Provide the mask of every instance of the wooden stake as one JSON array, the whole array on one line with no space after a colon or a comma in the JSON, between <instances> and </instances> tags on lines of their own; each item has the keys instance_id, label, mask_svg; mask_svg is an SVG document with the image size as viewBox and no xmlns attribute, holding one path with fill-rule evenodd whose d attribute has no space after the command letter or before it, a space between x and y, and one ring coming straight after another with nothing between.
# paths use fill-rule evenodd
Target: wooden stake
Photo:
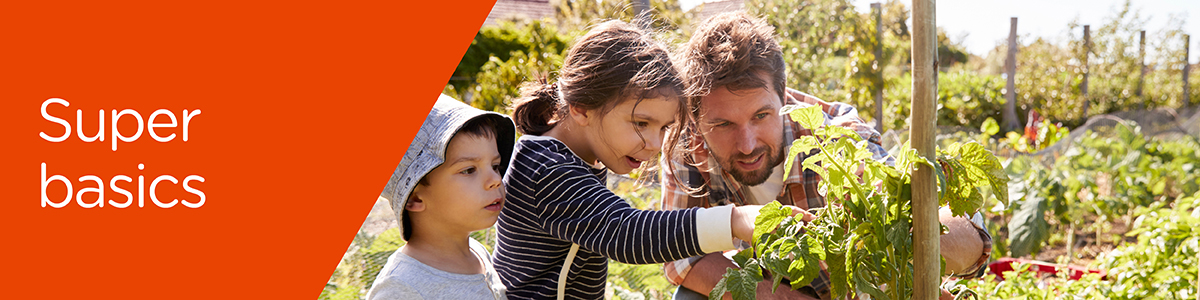
<instances>
[{"instance_id":1,"label":"wooden stake","mask_svg":"<svg viewBox=\"0 0 1200 300\"><path fill-rule=\"evenodd\" d=\"M1184 35L1184 48L1185 52L1184 59L1183 76L1182 74L1183 86L1183 108L1187 108L1190 103L1190 84L1188 79L1190 71L1190 35Z\"/></svg>"},{"instance_id":2,"label":"wooden stake","mask_svg":"<svg viewBox=\"0 0 1200 300\"><path fill-rule=\"evenodd\" d=\"M650 5L649 0L634 0L632 2L635 14L635 16L641 16L645 12L650 10Z\"/></svg>"},{"instance_id":3,"label":"wooden stake","mask_svg":"<svg viewBox=\"0 0 1200 300\"><path fill-rule=\"evenodd\" d=\"M1021 126L1015 110L1016 94L1015 87L1016 57L1018 49L1017 40L1017 18L1012 16L1011 20L1010 33L1008 41L1008 49L1005 64L1005 71L1007 75L1006 92L1006 101L1002 115L1004 122L1004 131L1007 132L1015 130Z\"/></svg>"},{"instance_id":4,"label":"wooden stake","mask_svg":"<svg viewBox=\"0 0 1200 300\"><path fill-rule=\"evenodd\" d=\"M1145 63L1145 38L1146 30L1140 31L1139 54L1139 58L1140 74L1136 90L1136 95L1139 102L1139 110L1144 110L1146 101L1142 99L1143 93L1144 78L1147 70Z\"/></svg>"},{"instance_id":5,"label":"wooden stake","mask_svg":"<svg viewBox=\"0 0 1200 300\"><path fill-rule=\"evenodd\" d=\"M874 92L876 129L881 135L884 131L883 126L883 102L882 98L883 88L882 81L883 83L882 47L882 39L881 4L877 2L871 4L871 9L873 10L875 18L875 38L876 42L874 48L874 65L876 68L877 79L881 84L874 86Z\"/></svg>"},{"instance_id":6,"label":"wooden stake","mask_svg":"<svg viewBox=\"0 0 1200 300\"><path fill-rule=\"evenodd\" d=\"M1082 118L1086 121L1088 114L1089 106L1090 102L1088 98L1088 76L1090 72L1089 68L1088 59L1090 55L1090 25L1084 25L1085 52L1082 60L1084 73L1080 88L1081 88L1083 104L1082 109Z\"/></svg>"},{"instance_id":7,"label":"wooden stake","mask_svg":"<svg viewBox=\"0 0 1200 300\"><path fill-rule=\"evenodd\" d=\"M935 148L937 77L938 63L937 54L935 0L913 0L912 69L912 132L910 136L910 144L922 156L933 160L936 156ZM914 254L914 288L913 299L930 300L940 297L940 224L938 218L937 180L933 168L927 165L921 165L914 173L912 179L913 238Z\"/></svg>"}]
</instances>

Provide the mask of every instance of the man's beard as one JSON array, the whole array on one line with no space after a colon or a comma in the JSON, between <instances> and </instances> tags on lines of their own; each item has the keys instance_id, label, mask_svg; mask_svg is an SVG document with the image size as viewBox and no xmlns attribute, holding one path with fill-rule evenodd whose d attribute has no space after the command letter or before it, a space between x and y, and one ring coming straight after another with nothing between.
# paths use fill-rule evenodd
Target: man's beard
<instances>
[{"instance_id":1,"label":"man's beard","mask_svg":"<svg viewBox=\"0 0 1200 300\"><path fill-rule=\"evenodd\" d=\"M764 145L756 149L747 155L735 154L725 161L725 168L735 180L744 185L749 186L754 186L764 183L773 173L774 167L782 163L784 159L784 151L781 150L786 146L786 142L781 139L780 145L774 149L773 154L769 146ZM759 169L746 172L734 168L737 160L743 160L752 158L764 154L765 163Z\"/></svg>"}]
</instances>

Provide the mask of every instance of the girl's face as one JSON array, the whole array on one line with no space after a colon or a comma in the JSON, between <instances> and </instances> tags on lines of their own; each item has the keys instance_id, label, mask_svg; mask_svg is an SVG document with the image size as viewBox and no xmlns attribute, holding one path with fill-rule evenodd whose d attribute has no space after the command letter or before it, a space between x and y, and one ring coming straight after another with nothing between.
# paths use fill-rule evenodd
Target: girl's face
<instances>
[{"instance_id":1,"label":"girl's face","mask_svg":"<svg viewBox=\"0 0 1200 300\"><path fill-rule=\"evenodd\" d=\"M679 106L679 102L675 95L669 93L667 97L659 95L654 98L646 98L639 102L635 99L626 99L598 118L589 118L587 128L588 140L595 158L611 171L618 174L627 174L653 158L661 152L661 147L669 126L675 123ZM588 115L595 115L603 112L594 109Z\"/></svg>"}]
</instances>

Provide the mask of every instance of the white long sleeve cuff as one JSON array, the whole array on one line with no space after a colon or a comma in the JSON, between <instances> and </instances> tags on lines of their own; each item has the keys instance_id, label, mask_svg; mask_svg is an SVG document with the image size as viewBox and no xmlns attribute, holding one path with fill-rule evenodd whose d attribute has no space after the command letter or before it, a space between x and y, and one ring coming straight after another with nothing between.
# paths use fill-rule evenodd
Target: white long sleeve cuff
<instances>
[{"instance_id":1,"label":"white long sleeve cuff","mask_svg":"<svg viewBox=\"0 0 1200 300\"><path fill-rule=\"evenodd\" d=\"M696 226L698 233L698 238L701 250L706 253L710 253L735 249L732 236L731 219L734 206L729 205L709 208L700 208L696 214Z\"/></svg>"}]
</instances>

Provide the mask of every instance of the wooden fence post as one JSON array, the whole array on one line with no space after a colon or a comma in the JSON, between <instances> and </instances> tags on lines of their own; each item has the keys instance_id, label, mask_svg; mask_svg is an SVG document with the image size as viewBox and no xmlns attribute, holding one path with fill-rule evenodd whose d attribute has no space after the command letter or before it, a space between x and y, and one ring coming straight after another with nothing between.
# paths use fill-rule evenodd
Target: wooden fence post
<instances>
[{"instance_id":1,"label":"wooden fence post","mask_svg":"<svg viewBox=\"0 0 1200 300\"><path fill-rule=\"evenodd\" d=\"M881 134L884 132L883 125L884 120L883 115L883 102L882 98L883 88L883 68L882 53L883 43L882 39L881 8L881 4L878 2L870 4L875 17L875 38L876 42L874 46L874 66L876 69L877 79L881 84L874 86L875 115L876 125L876 131Z\"/></svg>"},{"instance_id":2,"label":"wooden fence post","mask_svg":"<svg viewBox=\"0 0 1200 300\"><path fill-rule=\"evenodd\" d=\"M1190 103L1190 85L1188 80L1190 71L1190 35L1184 35L1184 48L1185 52L1184 59L1183 76L1182 74L1183 86L1183 108L1187 108Z\"/></svg>"},{"instance_id":3,"label":"wooden fence post","mask_svg":"<svg viewBox=\"0 0 1200 300\"><path fill-rule=\"evenodd\" d=\"M1136 95L1138 99L1139 105L1138 104L1139 110L1144 110L1146 101L1142 98L1143 92L1144 79L1147 69L1145 63L1145 38L1146 30L1140 31L1139 48L1139 59L1140 73L1137 85L1136 91Z\"/></svg>"},{"instance_id":4,"label":"wooden fence post","mask_svg":"<svg viewBox=\"0 0 1200 300\"><path fill-rule=\"evenodd\" d=\"M632 2L635 14L635 16L639 16L645 12L650 10L650 5L649 0L633 0Z\"/></svg>"},{"instance_id":5,"label":"wooden fence post","mask_svg":"<svg viewBox=\"0 0 1200 300\"><path fill-rule=\"evenodd\" d=\"M937 84L938 61L937 53L935 0L913 0L912 69L912 132L910 136L910 144L921 156L931 159L937 158L935 151ZM912 182L913 237L914 263L914 288L913 299L928 300L937 299L940 295L940 224L938 218L937 179L933 167L926 165L922 165L913 173Z\"/></svg>"},{"instance_id":6,"label":"wooden fence post","mask_svg":"<svg viewBox=\"0 0 1200 300\"><path fill-rule=\"evenodd\" d=\"M1017 117L1015 107L1016 97L1015 84L1016 62L1016 55L1018 50L1017 39L1017 18L1012 16L1011 20L1010 33L1008 41L1008 48L1005 63L1005 70L1007 78L1005 92L1006 101L1002 115L1004 122L1004 131L1007 132L1015 130L1020 127L1020 123Z\"/></svg>"},{"instance_id":7,"label":"wooden fence post","mask_svg":"<svg viewBox=\"0 0 1200 300\"><path fill-rule=\"evenodd\" d=\"M1090 25L1083 25L1085 53L1082 60L1083 66L1083 79L1080 86L1082 95L1083 106L1082 107L1082 118L1086 121L1088 114L1090 101L1088 98L1088 78L1090 73L1088 59L1090 55Z\"/></svg>"}]
</instances>

